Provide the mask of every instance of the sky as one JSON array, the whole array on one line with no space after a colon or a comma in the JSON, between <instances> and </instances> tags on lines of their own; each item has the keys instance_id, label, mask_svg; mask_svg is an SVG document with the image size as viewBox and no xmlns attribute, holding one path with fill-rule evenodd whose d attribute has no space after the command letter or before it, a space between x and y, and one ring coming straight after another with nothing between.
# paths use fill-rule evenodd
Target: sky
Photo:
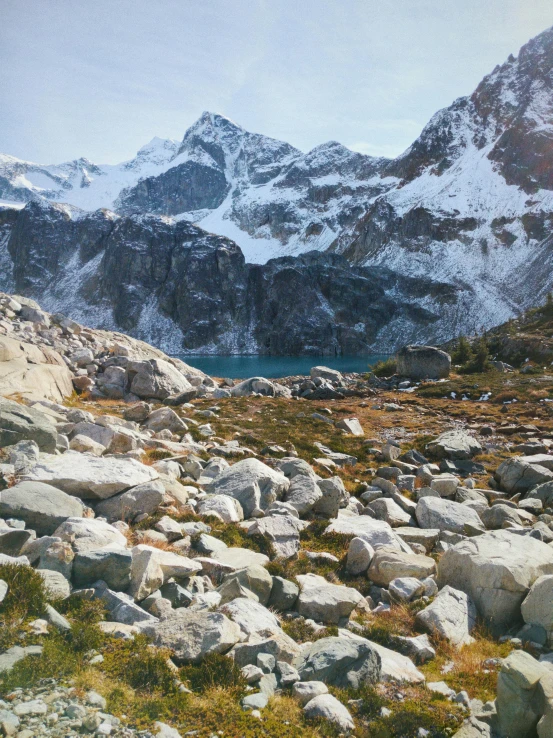
<instances>
[{"instance_id":1,"label":"sky","mask_svg":"<svg viewBox=\"0 0 553 738\"><path fill-rule=\"evenodd\" d=\"M0 0L0 152L47 165L84 156L97 163L116 163L130 158L154 136L179 139L204 110L224 114L247 129L286 141L305 151L332 139L367 154L394 157L407 148L435 112L476 87L481 78L533 36L553 25L553 4L545 0Z\"/></svg>"}]
</instances>

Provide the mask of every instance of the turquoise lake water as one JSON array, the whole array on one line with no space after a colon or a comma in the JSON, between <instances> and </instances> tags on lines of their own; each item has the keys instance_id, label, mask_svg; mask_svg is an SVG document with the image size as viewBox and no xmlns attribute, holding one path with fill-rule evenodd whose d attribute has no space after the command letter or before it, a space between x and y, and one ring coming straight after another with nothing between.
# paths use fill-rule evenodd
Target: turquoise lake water
<instances>
[{"instance_id":1,"label":"turquoise lake water","mask_svg":"<svg viewBox=\"0 0 553 738\"><path fill-rule=\"evenodd\" d=\"M295 375L308 375L312 366L323 365L344 372L367 372L370 365L388 357L380 353L363 356L318 357L302 356L270 356L250 355L246 356L180 355L176 356L188 364L201 370L211 376L238 379L260 376L267 378L276 378Z\"/></svg>"}]
</instances>

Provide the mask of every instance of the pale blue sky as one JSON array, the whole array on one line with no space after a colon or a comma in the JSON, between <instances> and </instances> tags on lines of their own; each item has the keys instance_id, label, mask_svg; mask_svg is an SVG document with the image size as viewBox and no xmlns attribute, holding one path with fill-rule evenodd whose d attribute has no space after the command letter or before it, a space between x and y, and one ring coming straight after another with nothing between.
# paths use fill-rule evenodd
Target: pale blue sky
<instances>
[{"instance_id":1,"label":"pale blue sky","mask_svg":"<svg viewBox=\"0 0 553 738\"><path fill-rule=\"evenodd\" d=\"M99 163L114 163L129 158L155 135L180 139L204 109L225 114L248 129L285 140L304 150L332 139L369 154L396 156L412 142L434 112L473 90L482 77L532 37L553 24L552 0L0 0L0 151L42 163L56 163L83 155Z\"/></svg>"}]
</instances>

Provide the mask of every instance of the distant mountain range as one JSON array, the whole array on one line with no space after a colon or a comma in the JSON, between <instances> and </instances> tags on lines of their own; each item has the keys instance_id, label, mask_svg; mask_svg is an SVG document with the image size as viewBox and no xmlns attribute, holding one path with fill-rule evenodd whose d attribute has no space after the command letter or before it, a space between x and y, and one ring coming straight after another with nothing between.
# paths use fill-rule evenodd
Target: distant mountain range
<instances>
[{"instance_id":1,"label":"distant mountain range","mask_svg":"<svg viewBox=\"0 0 553 738\"><path fill-rule=\"evenodd\" d=\"M305 154L283 142L248 132L223 116L205 112L179 142L154 138L129 163L102 167L83 159L56 166L42 166L0 154L0 199L8 203L0 218L0 286L39 296L47 307L86 316L86 322L119 327L154 341L153 324L163 325L164 347L183 346L185 350L290 352L292 347L281 336L291 331L289 298L272 283L283 273L310 274L314 280L305 313L293 310L293 352L355 352L389 348L408 340L442 340L495 325L533 304L539 304L553 284L553 29L548 29L484 78L473 94L438 112L407 152L394 160L364 156L332 141ZM203 317L189 304L177 306L168 285L182 279L173 256L183 246L195 252L195 270L212 270L211 255L224 247L241 267L222 275L234 297L232 306L220 298L216 322L202 332L189 327ZM342 291L357 288L353 299L327 300L321 280L331 283L333 272ZM272 285L272 315L256 303L267 298L251 285L260 275ZM158 264L145 264L145 251L164 251L165 274L160 278ZM120 295L109 289L108 262L121 275ZM186 274L190 290L209 295L204 279ZM21 211L9 205L28 203Z\"/></svg>"}]
</instances>

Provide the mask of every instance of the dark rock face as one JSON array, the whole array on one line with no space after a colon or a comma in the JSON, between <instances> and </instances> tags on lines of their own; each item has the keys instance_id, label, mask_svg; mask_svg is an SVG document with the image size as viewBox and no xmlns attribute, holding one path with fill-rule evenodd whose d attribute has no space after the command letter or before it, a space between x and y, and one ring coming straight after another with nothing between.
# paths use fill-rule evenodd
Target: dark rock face
<instances>
[{"instance_id":1,"label":"dark rock face","mask_svg":"<svg viewBox=\"0 0 553 738\"><path fill-rule=\"evenodd\" d=\"M219 168L210 167L194 162L189 161L179 166L175 166L159 176L142 179L132 188L122 191L119 198L119 212L124 213L154 213L170 215L203 209L215 209L223 202L228 190L228 185L224 172Z\"/></svg>"},{"instance_id":2,"label":"dark rock face","mask_svg":"<svg viewBox=\"0 0 553 738\"><path fill-rule=\"evenodd\" d=\"M264 265L247 264L239 247L229 239L209 234L185 221L177 222L150 215L119 217L105 210L86 215L63 206L32 202L19 212L6 247L13 262L15 292L46 299L47 307L98 327L117 328L172 350L242 353L335 355L364 353L384 344L391 347L417 335L448 336L443 316L457 303L459 289L428 279L405 278L384 267L353 267L343 255L315 252L272 260ZM433 312L424 305L430 301L440 303L440 312Z\"/></svg>"}]
</instances>

